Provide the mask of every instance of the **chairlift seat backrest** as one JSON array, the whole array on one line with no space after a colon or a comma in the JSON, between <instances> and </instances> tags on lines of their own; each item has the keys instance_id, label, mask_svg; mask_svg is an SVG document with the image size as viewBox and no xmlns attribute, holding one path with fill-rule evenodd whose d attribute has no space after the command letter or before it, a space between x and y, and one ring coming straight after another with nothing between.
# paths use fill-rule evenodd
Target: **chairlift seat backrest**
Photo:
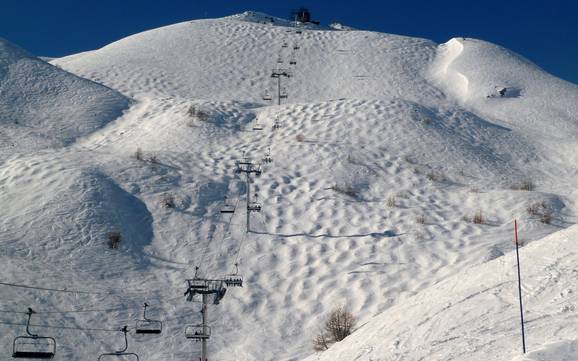
<instances>
[{"instance_id":1,"label":"chairlift seat backrest","mask_svg":"<svg viewBox=\"0 0 578 361\"><path fill-rule=\"evenodd\" d=\"M161 334L162 332L162 322L157 320L152 320L147 319L143 320L137 320L136 324L135 333L138 334Z\"/></svg>"},{"instance_id":2,"label":"chairlift seat backrest","mask_svg":"<svg viewBox=\"0 0 578 361\"><path fill-rule=\"evenodd\" d=\"M192 326L187 326L185 329L185 337L189 339L198 339L196 340L206 339L210 338L211 333L211 329L209 326L197 325L190 325Z\"/></svg>"},{"instance_id":3,"label":"chairlift seat backrest","mask_svg":"<svg viewBox=\"0 0 578 361\"><path fill-rule=\"evenodd\" d=\"M135 353L117 352L113 352L115 353L108 353L102 354L99 356L98 361L127 361L131 360L135 361L139 361L139 356Z\"/></svg>"},{"instance_id":4,"label":"chairlift seat backrest","mask_svg":"<svg viewBox=\"0 0 578 361\"><path fill-rule=\"evenodd\" d=\"M242 276L238 275L228 275L224 277L224 281L227 286L240 287L244 286L243 285L243 280Z\"/></svg>"},{"instance_id":5,"label":"chairlift seat backrest","mask_svg":"<svg viewBox=\"0 0 578 361\"><path fill-rule=\"evenodd\" d=\"M197 290L207 289L207 283L205 280L199 279L191 279L193 280L188 280L189 286L191 288Z\"/></svg>"},{"instance_id":6,"label":"chairlift seat backrest","mask_svg":"<svg viewBox=\"0 0 578 361\"><path fill-rule=\"evenodd\" d=\"M55 339L51 337L29 336L19 336L14 339L13 346L13 352L12 357L15 358L40 359L51 359L55 356L56 348L56 343Z\"/></svg>"}]
</instances>

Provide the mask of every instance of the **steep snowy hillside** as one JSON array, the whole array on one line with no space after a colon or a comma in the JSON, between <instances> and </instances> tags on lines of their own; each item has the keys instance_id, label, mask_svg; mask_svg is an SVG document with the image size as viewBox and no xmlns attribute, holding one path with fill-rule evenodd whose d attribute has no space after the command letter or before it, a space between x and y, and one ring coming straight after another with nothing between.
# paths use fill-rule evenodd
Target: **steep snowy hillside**
<instances>
[{"instance_id":1,"label":"steep snowy hillside","mask_svg":"<svg viewBox=\"0 0 578 361\"><path fill-rule=\"evenodd\" d=\"M81 328L41 328L60 342L56 360L87 360L120 346L122 334L105 331L135 322L145 301L151 305L151 316L165 320L160 336L130 335L130 350L138 352L143 360L198 358L199 344L184 339L184 326L200 322L200 305L184 300L185 282L199 266L198 276L216 278L237 269L244 277L244 288L229 288L221 304L208 307L210 360L300 360L312 354L312 340L324 315L336 305L346 303L363 324L449 277L510 251L511 219L519 218L527 241L536 240L576 223L578 174L568 152L576 147L574 113L562 111L578 94L577 90L531 66L516 66L519 57L492 45L472 40L453 40L442 46L428 40L364 31L295 26L292 22L249 12L224 18L192 21L136 34L100 49L51 61L55 65L136 99L133 105L112 121L107 105L98 105L104 115L95 117L99 123L63 148L52 148L31 155L17 150L0 168L0 230L0 263L5 264L1 281L71 290L63 293L1 286L0 347L9 350L13 337L24 332L22 313L30 306L39 311L35 324ZM477 79L529 89L549 87L552 106L525 100L526 90L515 97L487 97ZM262 175L252 180L250 197L262 205L261 212L251 213L251 232L246 233L246 179L235 173L235 162L247 156L262 164ZM476 45L477 56L453 49L457 42ZM532 114L533 126L499 112L500 107L509 114ZM547 118L557 111L565 131L554 131ZM220 214L224 196L237 207L233 214ZM110 233L122 235L118 249L109 249Z\"/></svg>"},{"instance_id":2,"label":"steep snowy hillside","mask_svg":"<svg viewBox=\"0 0 578 361\"><path fill-rule=\"evenodd\" d=\"M245 14L221 19L186 22L148 31L125 38L98 50L54 60L54 63L74 73L102 83L131 96L149 95L220 100L235 100L266 105L262 97L266 93L273 95L277 93L277 81L271 78L271 69L280 68L293 72L293 78L282 78L282 86L288 93L290 102L305 102L347 98L365 99L397 97L424 102L442 94L420 76L436 53L436 44L428 40L362 31L301 30L268 22L264 23L255 22L255 14Z\"/></svg>"},{"instance_id":3,"label":"steep snowy hillside","mask_svg":"<svg viewBox=\"0 0 578 361\"><path fill-rule=\"evenodd\" d=\"M41 60L30 55L21 49L0 38L0 160L11 154L70 144L76 139L100 128L120 115L129 105L128 99L111 89L63 71Z\"/></svg>"},{"instance_id":4,"label":"steep snowy hillside","mask_svg":"<svg viewBox=\"0 0 578 361\"><path fill-rule=\"evenodd\" d=\"M578 227L574 226L522 248L520 255L522 268L527 344L528 355L521 357L521 336L520 332L516 261L516 252L511 252L500 258L458 274L389 309L366 324L352 335L320 355L310 357L308 361L430 360L435 361L499 360L534 361L571 360L576 359L576 348L578 327L576 309L578 299L575 280L578 269Z\"/></svg>"}]
</instances>

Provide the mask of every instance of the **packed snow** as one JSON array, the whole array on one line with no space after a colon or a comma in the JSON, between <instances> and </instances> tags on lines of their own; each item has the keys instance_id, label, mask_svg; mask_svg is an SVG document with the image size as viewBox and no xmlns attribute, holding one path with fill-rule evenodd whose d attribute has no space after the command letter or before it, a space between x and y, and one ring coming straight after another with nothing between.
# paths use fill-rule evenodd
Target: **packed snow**
<instances>
[{"instance_id":1,"label":"packed snow","mask_svg":"<svg viewBox=\"0 0 578 361\"><path fill-rule=\"evenodd\" d=\"M109 332L142 317L142 303L149 302L148 317L164 321L161 336L129 334L129 349L145 360L197 360L200 345L184 338L184 326L200 323L200 304L185 301L186 279L197 275L213 278L238 270L244 277L244 288L229 288L220 305L209 305L209 360L551 360L568 356L576 349L572 281L578 175L577 165L578 87L547 74L524 58L496 45L473 39L455 38L442 45L423 39L356 30L343 26L305 26L259 13L248 12L223 18L190 21L140 33L91 51L45 62L4 41L0 43L0 134L14 145L0 147L0 201L3 205L0 227L1 282L70 290L70 293L0 286L0 349L9 354L13 338L25 332L25 308L36 309L32 324L77 327L85 330L35 327L34 331L58 339L57 360L87 360L122 347L122 333ZM313 354L312 341L328 311L344 303L358 319L358 331L321 354ZM524 299L528 306L529 354L519 359L517 300L511 237L513 218L518 219L523 237ZM251 233L245 234L245 179L235 174L235 161L245 156L260 162L270 150L272 162L263 162L263 174L251 183L251 196L262 204L262 212L251 214ZM277 79L270 76L275 68L292 74L281 78L281 105L277 105ZM238 207L233 215L219 213L225 196ZM118 250L106 246L111 231L123 236Z\"/></svg>"}]
</instances>

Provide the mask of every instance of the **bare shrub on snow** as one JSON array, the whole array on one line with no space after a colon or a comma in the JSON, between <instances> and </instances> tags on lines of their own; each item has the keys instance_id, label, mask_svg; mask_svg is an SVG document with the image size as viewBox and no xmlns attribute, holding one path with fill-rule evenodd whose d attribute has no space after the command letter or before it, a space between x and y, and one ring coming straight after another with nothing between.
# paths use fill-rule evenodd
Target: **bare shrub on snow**
<instances>
[{"instance_id":1,"label":"bare shrub on snow","mask_svg":"<svg viewBox=\"0 0 578 361\"><path fill-rule=\"evenodd\" d=\"M122 239L121 234L119 231L113 231L108 233L107 238L107 243L110 249L118 249L120 245Z\"/></svg>"},{"instance_id":2,"label":"bare shrub on snow","mask_svg":"<svg viewBox=\"0 0 578 361\"><path fill-rule=\"evenodd\" d=\"M396 205L396 197L394 196L392 196L387 199L387 206L391 208L395 207Z\"/></svg>"},{"instance_id":3,"label":"bare shrub on snow","mask_svg":"<svg viewBox=\"0 0 578 361\"><path fill-rule=\"evenodd\" d=\"M297 142L303 142L305 141L305 137L304 135L300 133L301 134L296 135L296 138L295 138Z\"/></svg>"},{"instance_id":4,"label":"bare shrub on snow","mask_svg":"<svg viewBox=\"0 0 578 361\"><path fill-rule=\"evenodd\" d=\"M526 210L529 215L532 216L538 217L539 221L545 224L550 224L553 218L552 212L548 208L545 201L533 203L527 206Z\"/></svg>"},{"instance_id":5,"label":"bare shrub on snow","mask_svg":"<svg viewBox=\"0 0 578 361\"><path fill-rule=\"evenodd\" d=\"M327 317L319 334L313 339L313 346L315 351L326 351L333 343L341 341L351 334L356 323L356 319L350 311L343 306L339 306L334 308Z\"/></svg>"},{"instance_id":6,"label":"bare shrub on snow","mask_svg":"<svg viewBox=\"0 0 578 361\"><path fill-rule=\"evenodd\" d=\"M425 219L425 215L421 214L423 215L418 215L416 218L416 223L421 224L425 224L426 220Z\"/></svg>"},{"instance_id":7,"label":"bare shrub on snow","mask_svg":"<svg viewBox=\"0 0 578 361\"><path fill-rule=\"evenodd\" d=\"M426 176L428 180L437 182L441 182L445 180L446 178L444 174L440 172L430 171L432 172L427 173L427 175Z\"/></svg>"},{"instance_id":8,"label":"bare shrub on snow","mask_svg":"<svg viewBox=\"0 0 578 361\"><path fill-rule=\"evenodd\" d=\"M166 193L162 195L161 200L161 206L164 208L174 208L176 207L175 196L171 193Z\"/></svg>"},{"instance_id":9,"label":"bare shrub on snow","mask_svg":"<svg viewBox=\"0 0 578 361\"><path fill-rule=\"evenodd\" d=\"M192 121L196 120L204 122L209 120L210 118L210 113L201 109L194 105L192 105L188 108L187 113L191 119ZM189 126L191 126L194 124L190 121Z\"/></svg>"},{"instance_id":10,"label":"bare shrub on snow","mask_svg":"<svg viewBox=\"0 0 578 361\"><path fill-rule=\"evenodd\" d=\"M531 180L526 180L518 184L515 184L511 186L511 189L516 190L528 191L532 191L535 189L535 185L533 181Z\"/></svg>"},{"instance_id":11,"label":"bare shrub on snow","mask_svg":"<svg viewBox=\"0 0 578 361\"><path fill-rule=\"evenodd\" d=\"M466 215L462 218L464 221L476 224L485 224L486 221L484 216L481 210L479 210L472 216L468 216Z\"/></svg>"},{"instance_id":12,"label":"bare shrub on snow","mask_svg":"<svg viewBox=\"0 0 578 361\"><path fill-rule=\"evenodd\" d=\"M136 150L135 155L134 155L136 160L141 161L145 160L144 159L143 153L141 148L139 146Z\"/></svg>"}]
</instances>

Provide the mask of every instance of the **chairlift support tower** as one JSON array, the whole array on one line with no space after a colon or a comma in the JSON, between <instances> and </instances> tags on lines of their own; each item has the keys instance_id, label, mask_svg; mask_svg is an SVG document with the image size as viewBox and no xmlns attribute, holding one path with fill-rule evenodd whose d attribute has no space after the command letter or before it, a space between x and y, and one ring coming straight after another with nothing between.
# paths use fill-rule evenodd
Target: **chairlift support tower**
<instances>
[{"instance_id":1,"label":"chairlift support tower","mask_svg":"<svg viewBox=\"0 0 578 361\"><path fill-rule=\"evenodd\" d=\"M291 73L287 70L281 69L274 69L272 72L271 77L277 79L277 98L278 102L277 106L281 104L281 99L283 98L287 98L287 94L286 93L283 97L281 94L281 77L285 77L287 78L291 77Z\"/></svg>"},{"instance_id":2,"label":"chairlift support tower","mask_svg":"<svg viewBox=\"0 0 578 361\"><path fill-rule=\"evenodd\" d=\"M235 263L236 271L234 274L226 276L220 279L207 279L197 277L198 267L196 269L195 278L187 280L188 286L185 296L187 296L187 301L194 301L195 294L201 294L202 298L202 307L201 311L202 317L202 321L201 325L188 326L185 330L185 337L191 339L201 342L201 356L200 361L208 361L207 342L211 334L211 329L207 324L209 296L214 294L213 304L219 304L225 295L226 289L224 285L232 287L242 287L242 277L238 275L238 267Z\"/></svg>"},{"instance_id":3,"label":"chairlift support tower","mask_svg":"<svg viewBox=\"0 0 578 361\"><path fill-rule=\"evenodd\" d=\"M237 161L237 167L235 171L238 173L246 173L246 187L247 191L246 202L246 233L250 233L250 216L251 212L261 212L261 205L255 201L256 202L251 202L251 191L250 187L251 181L251 174L255 174L257 176L261 176L261 169L260 165L255 165L251 159L245 156L241 161Z\"/></svg>"}]
</instances>

